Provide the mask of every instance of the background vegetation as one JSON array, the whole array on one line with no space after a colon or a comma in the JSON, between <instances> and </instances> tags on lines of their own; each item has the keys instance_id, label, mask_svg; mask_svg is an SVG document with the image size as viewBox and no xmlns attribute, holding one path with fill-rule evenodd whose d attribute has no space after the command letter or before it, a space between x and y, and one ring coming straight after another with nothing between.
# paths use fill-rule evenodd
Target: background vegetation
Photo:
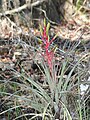
<instances>
[{"instance_id":1,"label":"background vegetation","mask_svg":"<svg viewBox=\"0 0 90 120\"><path fill-rule=\"evenodd\" d=\"M0 3L0 65L0 120L89 120L90 116L90 54L90 7L90 2L87 0L14 0L1 0Z\"/></svg>"}]
</instances>

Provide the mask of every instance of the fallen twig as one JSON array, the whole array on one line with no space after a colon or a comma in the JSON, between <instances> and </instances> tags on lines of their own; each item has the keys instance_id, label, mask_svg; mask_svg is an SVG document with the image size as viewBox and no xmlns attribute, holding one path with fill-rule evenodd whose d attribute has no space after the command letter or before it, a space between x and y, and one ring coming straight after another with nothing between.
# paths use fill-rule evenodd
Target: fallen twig
<instances>
[{"instance_id":1,"label":"fallen twig","mask_svg":"<svg viewBox=\"0 0 90 120\"><path fill-rule=\"evenodd\" d=\"M41 1L37 1L31 4L27 4L29 3L22 5L24 6L21 6L12 10L5 11L1 13L0 12L0 16L11 15L11 14L19 12L29 7L30 8L34 7L39 5L45 1L47 0L39 0Z\"/></svg>"}]
</instances>

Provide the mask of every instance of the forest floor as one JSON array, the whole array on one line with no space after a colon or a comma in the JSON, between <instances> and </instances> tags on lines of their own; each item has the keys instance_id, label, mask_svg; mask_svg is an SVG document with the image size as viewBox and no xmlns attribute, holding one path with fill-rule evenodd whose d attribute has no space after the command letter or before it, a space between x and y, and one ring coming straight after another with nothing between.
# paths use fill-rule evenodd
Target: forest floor
<instances>
[{"instance_id":1,"label":"forest floor","mask_svg":"<svg viewBox=\"0 0 90 120\"><path fill-rule=\"evenodd\" d=\"M0 31L0 116L1 114L0 120L13 120L16 118L21 120L25 120L30 119L26 116L23 116L23 119L17 117L21 115L28 113L37 113L34 108L33 110L30 106L26 105L23 108L21 105L26 103L25 102L25 100L16 97L19 96L33 100L32 97L37 97L35 96L30 95L30 90L23 85L29 86L33 86L32 85L29 81L22 80L21 75L22 74L27 77L27 76L32 78L35 82L39 84L45 91L50 92L47 81L45 84L45 81L45 72L41 66L42 61L43 57L40 53L44 53L42 45L39 40L41 37L40 29L37 27L38 28L33 27L31 28L23 26L17 27L16 24L7 17L5 19L1 20ZM90 89L90 21L85 21L85 19L79 17L73 20L63 23L56 25L51 25L49 32L50 39L51 38L53 38L57 33L57 36L53 42L50 49L55 49L54 55L55 53L54 61L55 61L54 65L56 68L57 74L56 72L56 77L57 81L58 79L61 74L63 63L68 60L68 64L63 75L63 79L67 79L71 70L75 67L75 70L73 70L73 74L70 77L70 81L68 81L68 87L71 82L72 86L72 87L67 89L68 91L69 89L72 94L73 95L70 94L68 98L67 97L69 106L70 104L72 105L68 107L70 113L74 120L76 120L77 119L76 112L74 112L74 106L75 106L72 101L76 102L78 91L78 85L77 87L78 80L77 75L79 72L80 76L80 98L84 100L88 101L88 105L90 108L90 101L89 97ZM74 66L78 63L76 67ZM41 119L40 117L36 119ZM85 118L81 119L79 120L85 120L83 119ZM21 106L20 108L16 107ZM34 116L34 114L30 116ZM62 117L60 118L64 120ZM16 108L14 109L15 106ZM56 116L55 119L57 118Z\"/></svg>"}]
</instances>

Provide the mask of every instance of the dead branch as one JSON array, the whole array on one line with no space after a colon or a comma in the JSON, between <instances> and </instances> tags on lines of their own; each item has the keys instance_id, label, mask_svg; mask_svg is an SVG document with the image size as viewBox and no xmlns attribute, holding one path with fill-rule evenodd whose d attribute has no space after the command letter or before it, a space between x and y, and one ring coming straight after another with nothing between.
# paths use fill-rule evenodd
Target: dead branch
<instances>
[{"instance_id":1,"label":"dead branch","mask_svg":"<svg viewBox=\"0 0 90 120\"><path fill-rule=\"evenodd\" d=\"M11 15L11 14L19 12L27 8L31 8L37 6L41 4L45 1L47 0L39 0L41 1L37 1L31 4L27 3L28 4L25 4L22 6L18 8L16 8L12 10L5 11L1 13L0 12L0 16Z\"/></svg>"}]
</instances>

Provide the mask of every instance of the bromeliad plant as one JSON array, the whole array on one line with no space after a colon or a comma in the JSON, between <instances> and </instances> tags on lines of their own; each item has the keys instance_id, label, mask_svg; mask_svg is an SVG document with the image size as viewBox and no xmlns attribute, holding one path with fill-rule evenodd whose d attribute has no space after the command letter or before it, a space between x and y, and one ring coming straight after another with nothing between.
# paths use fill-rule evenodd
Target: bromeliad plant
<instances>
[{"instance_id":1,"label":"bromeliad plant","mask_svg":"<svg viewBox=\"0 0 90 120\"><path fill-rule=\"evenodd\" d=\"M42 83L37 82L37 78L36 80L26 72L23 67L21 67L22 69L20 73L15 69L11 69L14 74L14 77L10 79L2 81L3 80L0 81L1 87L1 89L4 85L5 89L7 86L5 86L7 82L11 85L10 86L12 89L12 85L16 86L15 92L11 93L6 92L8 91L0 90L0 94L3 95L7 96L5 103L7 102L7 107L9 104L9 108L4 111L0 112L0 115L2 115L8 112L12 117L12 111L17 111L16 118L13 120L23 119L24 116L26 118L24 119L36 120L34 119L41 120L39 119L46 120L57 120L55 119L71 120L75 113L77 115L75 119L82 120L83 120L82 115L82 110L85 111L86 105L84 109L82 106L86 103L82 104L81 103L81 99L79 103L80 96L76 96L75 101L74 98L72 104L69 98L70 104L68 104L67 95L72 95L71 89L75 87L75 85L73 79L78 79L78 87L80 84L80 80L82 77L80 76L85 74L83 73L86 71L82 71L79 67L81 61L81 64L83 60L87 58L88 59L90 55L86 54L81 58L77 60L79 61L75 64L67 75L65 73L71 66L71 64L69 64L69 60L67 58L60 62L61 61L57 61L60 63L60 68L59 68L60 71L58 75L55 72L57 69L58 71L58 67L55 69L53 60L55 60L54 55L55 51L53 51L50 47L52 43L55 39L57 35L52 39L50 41L49 34L50 23L49 22L46 26L46 22L44 19L44 27L43 29L40 25L41 37L41 38L39 42L41 42L44 53L40 53L42 54L46 62L43 65L41 62L41 66L44 68L43 70L45 74L43 74L45 83L41 84ZM76 68L78 72L72 76L72 72L73 73ZM56 74L56 79L53 79L52 76L54 74ZM24 110L26 110L27 114L24 113ZM8 103L8 99L12 101ZM72 109L72 105L76 107ZM28 114L27 108L30 110ZM79 94L77 93L76 95L80 95L80 92ZM86 115L86 112L83 113ZM14 80L13 78L15 78L15 82ZM74 111L76 112L72 112L72 110ZM57 81L54 80L58 79L57 80ZM19 81L19 82L16 81L20 80ZM78 90L79 92L81 91L79 90ZM71 108L70 106L71 103ZM48 68L49 66L49 70Z\"/></svg>"},{"instance_id":2,"label":"bromeliad plant","mask_svg":"<svg viewBox=\"0 0 90 120\"><path fill-rule=\"evenodd\" d=\"M55 39L57 37L57 33L50 41L49 33L50 25L50 23L46 24L46 20L44 18L44 28L42 28L41 24L40 27L41 39L41 43L43 47L42 49L44 49L44 53L41 55L43 56L45 61L47 61L50 71L51 72L52 72L53 66L54 50L54 48L52 49L50 49L50 47L52 43Z\"/></svg>"}]
</instances>

